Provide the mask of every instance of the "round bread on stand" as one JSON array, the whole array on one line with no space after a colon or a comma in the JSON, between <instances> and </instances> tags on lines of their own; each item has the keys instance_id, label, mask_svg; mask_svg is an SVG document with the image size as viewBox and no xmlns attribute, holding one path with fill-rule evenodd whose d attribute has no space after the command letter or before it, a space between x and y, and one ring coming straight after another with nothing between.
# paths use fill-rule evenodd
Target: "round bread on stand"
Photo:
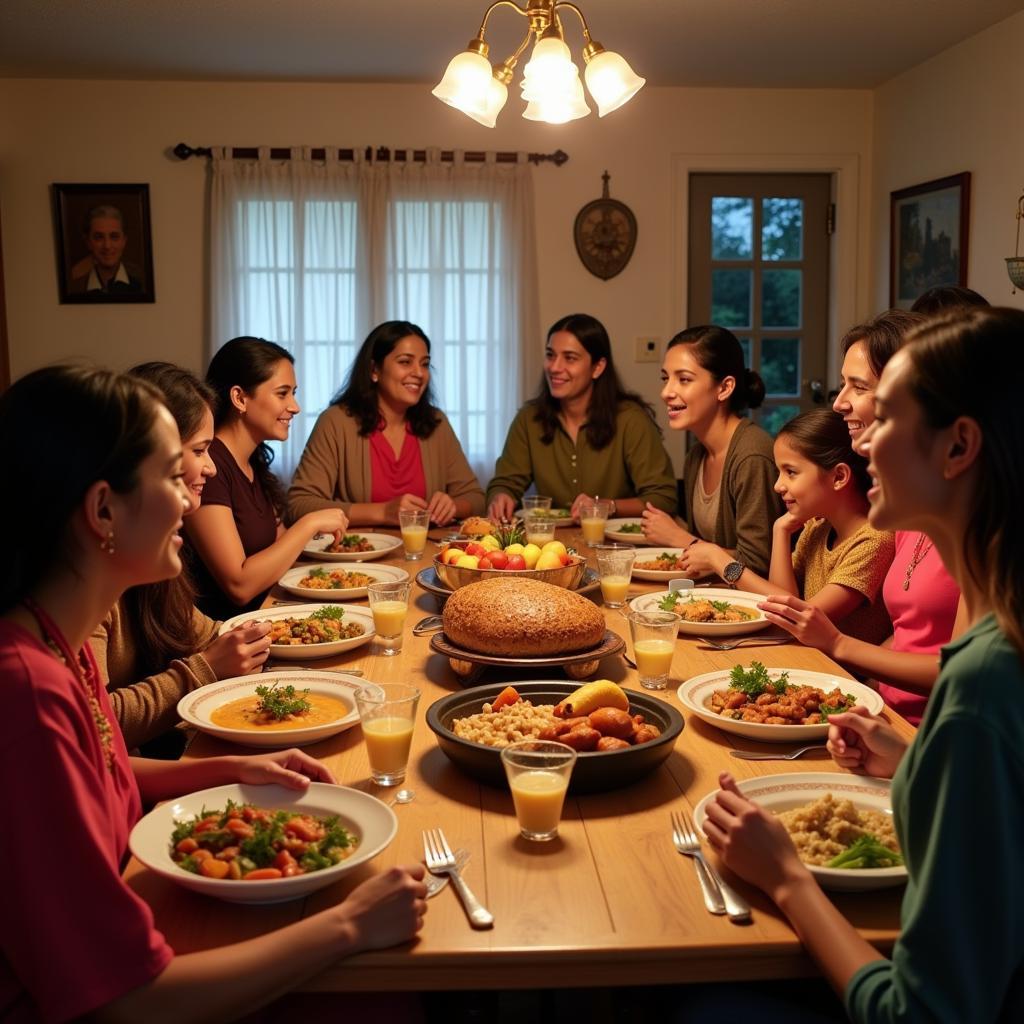
<instances>
[{"instance_id":1,"label":"round bread on stand","mask_svg":"<svg viewBox=\"0 0 1024 1024\"><path fill-rule=\"evenodd\" d=\"M520 577L494 577L460 588L447 600L442 615L444 633L450 642L467 650L499 657L548 657L588 650L603 642L606 627L603 614L591 601L561 587Z\"/></svg>"}]
</instances>

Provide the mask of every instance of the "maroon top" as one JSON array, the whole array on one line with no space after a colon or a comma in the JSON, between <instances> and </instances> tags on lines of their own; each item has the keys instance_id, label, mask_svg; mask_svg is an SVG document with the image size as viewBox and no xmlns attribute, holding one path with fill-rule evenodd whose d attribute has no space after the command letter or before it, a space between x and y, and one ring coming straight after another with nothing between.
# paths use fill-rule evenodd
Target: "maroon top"
<instances>
[{"instance_id":1,"label":"maroon top","mask_svg":"<svg viewBox=\"0 0 1024 1024\"><path fill-rule=\"evenodd\" d=\"M401 452L397 459L391 446L380 428L369 436L371 468L371 502L386 502L406 494L413 494L426 499L426 482L419 440L414 436L407 422Z\"/></svg>"}]
</instances>

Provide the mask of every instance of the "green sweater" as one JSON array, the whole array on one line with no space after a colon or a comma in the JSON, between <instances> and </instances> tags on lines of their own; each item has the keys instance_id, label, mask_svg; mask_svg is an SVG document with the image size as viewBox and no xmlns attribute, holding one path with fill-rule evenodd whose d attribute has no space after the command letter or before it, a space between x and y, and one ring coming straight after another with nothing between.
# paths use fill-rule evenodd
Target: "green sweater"
<instances>
[{"instance_id":1,"label":"green sweater","mask_svg":"<svg viewBox=\"0 0 1024 1024\"><path fill-rule=\"evenodd\" d=\"M580 430L575 444L560 426L550 444L541 442L541 425L535 421L535 407L529 402L519 410L509 429L504 448L487 489L486 501L488 506L500 492L518 501L532 482L540 494L552 496L554 507L569 507L580 493L614 499L638 497L669 513L674 513L677 505L676 486L673 469L656 424L644 409L634 401L625 401L619 404L615 434L607 447L596 451L589 444L585 430Z\"/></svg>"},{"instance_id":2,"label":"green sweater","mask_svg":"<svg viewBox=\"0 0 1024 1024\"><path fill-rule=\"evenodd\" d=\"M943 649L941 671L918 733L892 781L893 815L910 877L901 908L902 931L890 960L877 960L860 969L848 983L844 1001L852 1020L866 1024L919 1021L970 1024L1024 1020L1024 818L1024 664L991 615Z\"/></svg>"}]
</instances>

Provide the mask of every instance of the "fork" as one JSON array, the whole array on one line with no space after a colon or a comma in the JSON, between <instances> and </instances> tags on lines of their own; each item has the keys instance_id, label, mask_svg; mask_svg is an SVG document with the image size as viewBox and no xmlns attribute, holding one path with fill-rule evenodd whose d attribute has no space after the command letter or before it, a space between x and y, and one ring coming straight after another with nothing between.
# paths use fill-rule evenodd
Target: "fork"
<instances>
[{"instance_id":1,"label":"fork","mask_svg":"<svg viewBox=\"0 0 1024 1024\"><path fill-rule=\"evenodd\" d=\"M436 875L428 871L424 883L427 889L426 898L429 899L436 895L446 887L448 883L448 875ZM469 852L464 848L457 848L454 853L457 869L461 871L469 859Z\"/></svg>"},{"instance_id":2,"label":"fork","mask_svg":"<svg viewBox=\"0 0 1024 1024\"><path fill-rule=\"evenodd\" d=\"M740 750L728 750L729 754L737 758L749 760L795 760L807 752L826 749L825 743L806 746L787 752L763 753Z\"/></svg>"},{"instance_id":3,"label":"fork","mask_svg":"<svg viewBox=\"0 0 1024 1024\"><path fill-rule=\"evenodd\" d=\"M717 889L716 909L713 909L705 888L705 904L712 913L720 914L724 911L717 908L720 904L733 923L749 923L751 919L751 908L718 874L710 863L704 858L698 837L691 820L685 810L671 813L673 829L673 840L678 852L694 859L697 866L703 868L712 886ZM698 869L698 879L702 878Z\"/></svg>"},{"instance_id":4,"label":"fork","mask_svg":"<svg viewBox=\"0 0 1024 1024\"><path fill-rule=\"evenodd\" d=\"M703 637L697 638L704 644L720 651L729 651L742 646L748 646L782 644L791 642L792 637L746 638L730 641L721 641Z\"/></svg>"},{"instance_id":5,"label":"fork","mask_svg":"<svg viewBox=\"0 0 1024 1024\"><path fill-rule=\"evenodd\" d=\"M494 920L493 916L478 900L461 877L460 869L442 830L439 828L423 830L424 858L428 870L432 873L449 875L453 885L459 894L471 924L476 928L489 928L493 926Z\"/></svg>"}]
</instances>

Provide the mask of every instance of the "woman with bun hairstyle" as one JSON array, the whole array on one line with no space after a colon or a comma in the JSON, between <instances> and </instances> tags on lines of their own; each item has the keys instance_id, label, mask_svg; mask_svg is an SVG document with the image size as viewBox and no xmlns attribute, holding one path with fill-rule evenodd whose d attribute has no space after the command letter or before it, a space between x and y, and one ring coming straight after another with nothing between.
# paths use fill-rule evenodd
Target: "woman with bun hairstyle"
<instances>
[{"instance_id":1,"label":"woman with bun hairstyle","mask_svg":"<svg viewBox=\"0 0 1024 1024\"><path fill-rule=\"evenodd\" d=\"M425 509L438 527L483 512L483 492L446 417L435 405L430 380L430 341L419 327L406 321L387 321L373 329L362 344L344 386L317 421L303 453L287 498L291 521L317 510L342 509L352 524L362 526L398 526L400 509Z\"/></svg>"},{"instance_id":2,"label":"woman with bun hairstyle","mask_svg":"<svg viewBox=\"0 0 1024 1024\"><path fill-rule=\"evenodd\" d=\"M2 503L0 529L10 541L0 552L0 673L5 709L0 718L0 774L10 782L3 802L10 826L3 856L9 876L0 917L0 1006L5 1020L163 1021L236 1019L285 993L344 956L408 941L419 929L425 909L422 867L393 868L365 881L337 906L232 946L176 955L156 926L150 908L122 876L130 833L146 805L228 783L275 784L301 791L312 781L334 783L328 769L299 750L165 762L130 757L86 640L127 588L155 584L181 571L179 527L190 502L182 481L180 439L173 419L152 387L137 379L100 370L58 366L29 373L0 396L0 435L32 437L33 443L10 446L5 465L24 489L21 500ZM38 453L59 450L63 456L59 473Z\"/></svg>"},{"instance_id":3,"label":"woman with bun hairstyle","mask_svg":"<svg viewBox=\"0 0 1024 1024\"><path fill-rule=\"evenodd\" d=\"M698 443L688 451L684 462L685 520L683 527L660 509L648 504L643 513L643 529L648 544L687 548L681 557L685 572L695 578L713 573L722 553L729 553L725 579L733 584L746 567L761 576L768 573L772 525L783 509L773 488L776 476L772 439L762 428L740 415L744 410L759 407L766 391L758 373L745 369L742 348L733 333L718 326L698 326L680 332L669 342L663 363L661 394L672 430L691 432Z\"/></svg>"},{"instance_id":4,"label":"woman with bun hairstyle","mask_svg":"<svg viewBox=\"0 0 1024 1024\"><path fill-rule=\"evenodd\" d=\"M260 606L268 591L317 534L342 534L349 524L343 510L331 506L302 516L287 530L281 521L285 495L279 480L271 471L272 454L265 441L287 439L292 418L300 411L292 356L283 347L260 338L238 337L226 343L211 360L206 380L218 397L214 436L208 452L218 472L205 485L202 505L186 520L186 532L196 558L191 564L197 588L197 606L211 618L224 619Z\"/></svg>"},{"instance_id":5,"label":"woman with bun hairstyle","mask_svg":"<svg viewBox=\"0 0 1024 1024\"><path fill-rule=\"evenodd\" d=\"M172 728L178 723L177 704L186 693L205 684L259 670L269 653L269 624L252 622L217 636L217 624L194 607L195 592L186 571L173 578L128 589L95 630L89 640L128 749L160 741L144 751L180 754L185 738ZM190 500L189 516L199 507L206 481L217 473L207 451L213 440L216 397L211 388L185 369L168 363L152 362L133 367L129 374L154 385L175 421L182 440L182 480Z\"/></svg>"}]
</instances>

